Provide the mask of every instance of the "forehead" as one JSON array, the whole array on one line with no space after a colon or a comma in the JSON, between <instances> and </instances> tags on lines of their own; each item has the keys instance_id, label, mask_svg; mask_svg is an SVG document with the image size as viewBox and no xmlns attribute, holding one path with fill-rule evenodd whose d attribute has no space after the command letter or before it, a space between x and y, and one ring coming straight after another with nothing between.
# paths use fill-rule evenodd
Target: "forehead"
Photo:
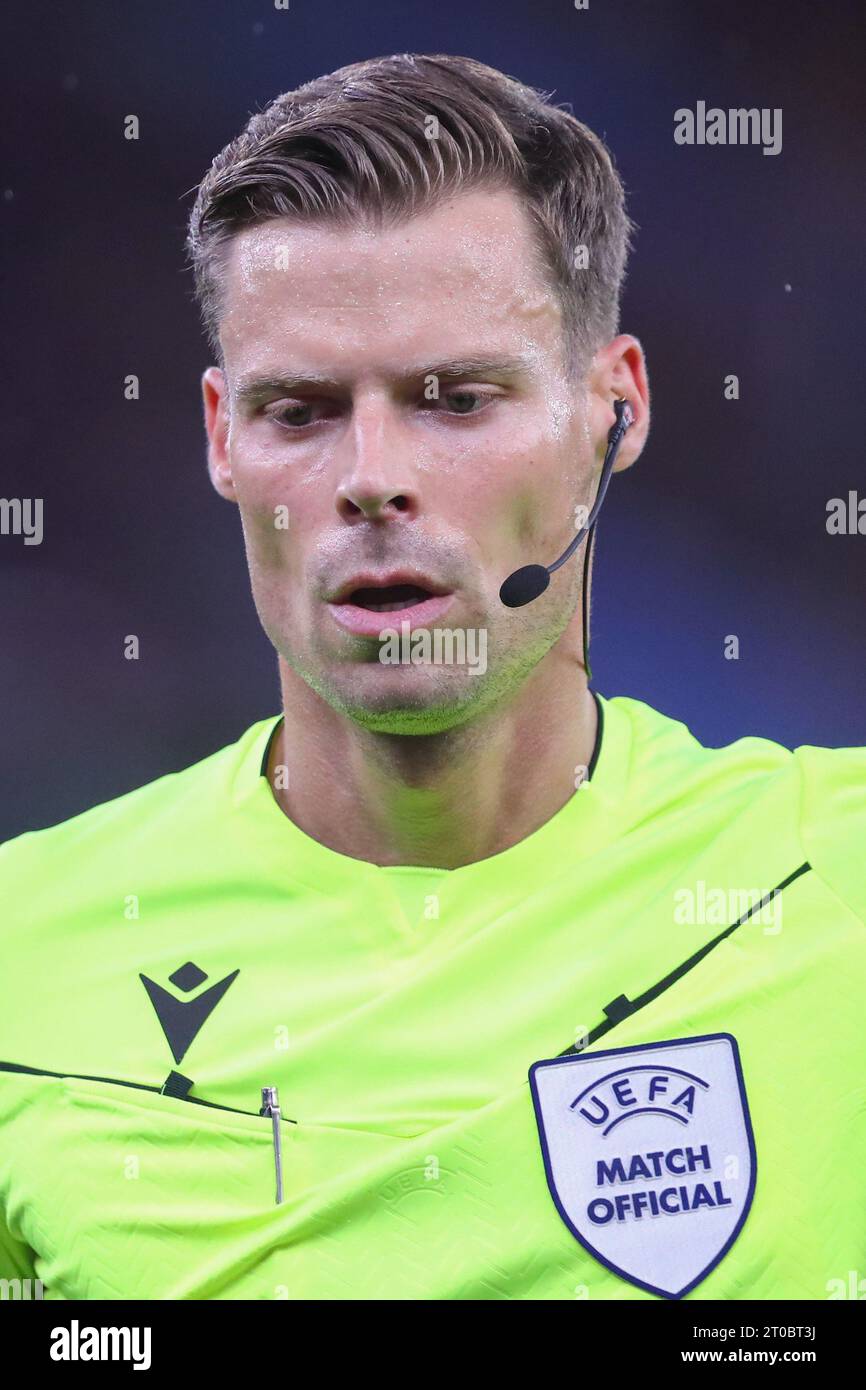
<instances>
[{"instance_id":1,"label":"forehead","mask_svg":"<svg viewBox=\"0 0 866 1390\"><path fill-rule=\"evenodd\" d=\"M293 352L352 356L360 351L388 351L395 364L433 343L444 352L506 347L543 358L555 350L561 331L561 309L530 220L513 190L473 190L461 192L435 207L387 228L357 225L346 229L324 222L300 222L280 217L246 229L234 237L224 258L220 335L227 365L249 365L249 358L292 346Z\"/></svg>"}]
</instances>

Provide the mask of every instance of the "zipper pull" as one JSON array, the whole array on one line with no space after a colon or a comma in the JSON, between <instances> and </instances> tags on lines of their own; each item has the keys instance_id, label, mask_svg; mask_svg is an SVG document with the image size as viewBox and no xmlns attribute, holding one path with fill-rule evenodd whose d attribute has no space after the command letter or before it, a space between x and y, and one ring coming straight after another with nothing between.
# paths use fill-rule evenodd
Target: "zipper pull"
<instances>
[{"instance_id":1,"label":"zipper pull","mask_svg":"<svg viewBox=\"0 0 866 1390\"><path fill-rule=\"evenodd\" d=\"M281 1112L278 1095L278 1090L276 1086L261 1087L262 1106L259 1112L261 1116L268 1116L272 1117L276 1184L276 1204L280 1204L283 1200L282 1163L281 1124Z\"/></svg>"}]
</instances>

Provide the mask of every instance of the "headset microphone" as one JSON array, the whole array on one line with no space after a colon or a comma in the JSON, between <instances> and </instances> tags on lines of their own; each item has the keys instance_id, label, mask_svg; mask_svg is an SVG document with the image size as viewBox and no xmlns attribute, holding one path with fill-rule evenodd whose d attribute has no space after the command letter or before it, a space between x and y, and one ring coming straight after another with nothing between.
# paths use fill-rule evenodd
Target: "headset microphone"
<instances>
[{"instance_id":1,"label":"headset microphone","mask_svg":"<svg viewBox=\"0 0 866 1390\"><path fill-rule=\"evenodd\" d=\"M585 536L589 536L584 573L584 621L586 612L585 585L593 529L607 489L612 469L622 438L634 419L633 409L623 397L612 404L617 420L608 433L608 445L603 464L596 500L587 521L560 557L549 566L533 564L522 567L507 577L500 589L500 599L507 607L516 608L528 604L543 593L549 585L550 575L571 557Z\"/></svg>"}]
</instances>

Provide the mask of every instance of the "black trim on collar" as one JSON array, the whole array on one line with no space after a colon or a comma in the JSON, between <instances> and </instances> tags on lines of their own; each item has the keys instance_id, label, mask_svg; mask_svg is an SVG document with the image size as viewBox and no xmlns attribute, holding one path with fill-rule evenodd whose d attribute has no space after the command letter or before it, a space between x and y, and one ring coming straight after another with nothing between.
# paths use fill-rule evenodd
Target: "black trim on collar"
<instances>
[{"instance_id":1,"label":"black trim on collar","mask_svg":"<svg viewBox=\"0 0 866 1390\"><path fill-rule=\"evenodd\" d=\"M601 701L595 691L590 691L596 704L598 715L596 738L594 747L587 773L587 780L591 780L597 764L601 749L604 729L604 713Z\"/></svg>"},{"instance_id":2,"label":"black trim on collar","mask_svg":"<svg viewBox=\"0 0 866 1390\"><path fill-rule=\"evenodd\" d=\"M596 737L593 751L587 773L587 780L591 780L596 767L601 750L604 728L604 714L602 704L596 692L591 691L597 710L598 715ZM284 716L280 716L270 734L264 750L260 768L260 777L267 777L269 757L273 743L283 721Z\"/></svg>"},{"instance_id":3,"label":"black trim on collar","mask_svg":"<svg viewBox=\"0 0 866 1390\"><path fill-rule=\"evenodd\" d=\"M284 716L282 714L275 724L267 740L262 759L260 769L260 777L267 777L268 765L269 758L273 742L279 729L282 724Z\"/></svg>"}]
</instances>

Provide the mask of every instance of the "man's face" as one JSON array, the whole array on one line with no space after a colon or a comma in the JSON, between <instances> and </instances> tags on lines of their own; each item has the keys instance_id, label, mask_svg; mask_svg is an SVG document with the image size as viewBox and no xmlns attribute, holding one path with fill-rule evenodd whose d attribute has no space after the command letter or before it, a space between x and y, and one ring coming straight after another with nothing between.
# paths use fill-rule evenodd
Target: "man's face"
<instances>
[{"instance_id":1,"label":"man's face","mask_svg":"<svg viewBox=\"0 0 866 1390\"><path fill-rule=\"evenodd\" d=\"M565 371L561 308L544 275L526 215L512 191L474 190L388 230L350 229L278 219L237 234L226 256L220 334L226 373L209 368L204 383L212 478L219 491L239 504L255 603L264 629L284 663L333 707L372 731L427 734L449 728L517 692L526 676L560 640L576 656L579 648L579 564L564 566L541 599L521 609L507 609L497 595L505 577L523 564L551 562L575 535L575 507L591 501L593 457L585 393ZM415 632L421 627L471 631L476 655L486 640L486 662L382 662L379 629ZM373 612L376 594L357 593L355 604L338 602L358 578L406 571L440 596L407 611Z\"/></svg>"}]
</instances>

